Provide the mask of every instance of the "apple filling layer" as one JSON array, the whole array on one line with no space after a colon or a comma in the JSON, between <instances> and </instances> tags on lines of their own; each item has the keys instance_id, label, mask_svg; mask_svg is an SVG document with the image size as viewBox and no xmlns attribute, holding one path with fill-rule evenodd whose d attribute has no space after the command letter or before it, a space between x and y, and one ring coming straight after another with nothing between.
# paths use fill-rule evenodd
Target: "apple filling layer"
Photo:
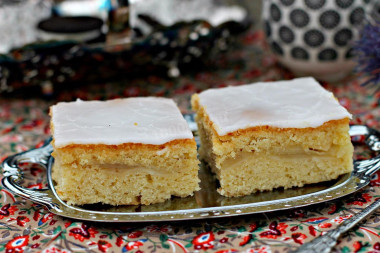
<instances>
[{"instance_id":1,"label":"apple filling layer","mask_svg":"<svg viewBox=\"0 0 380 253\"><path fill-rule=\"evenodd\" d=\"M222 185L219 191L222 195L229 196L231 195L236 196L246 195L252 192L258 191L269 190L280 187L289 188L294 186L298 186L330 180L337 178L339 175L350 172L351 159L346 155L351 147L347 146L340 146L332 145L329 150L325 151L312 149L296 148L290 148L277 153L263 152L242 152L233 157L226 158L220 165L220 168L213 169Z\"/></svg>"}]
</instances>

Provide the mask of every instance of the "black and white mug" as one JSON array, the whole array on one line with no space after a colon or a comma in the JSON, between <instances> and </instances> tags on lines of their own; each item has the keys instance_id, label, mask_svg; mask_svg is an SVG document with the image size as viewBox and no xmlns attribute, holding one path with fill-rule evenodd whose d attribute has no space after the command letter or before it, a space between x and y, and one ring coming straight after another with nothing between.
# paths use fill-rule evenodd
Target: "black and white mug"
<instances>
[{"instance_id":1,"label":"black and white mug","mask_svg":"<svg viewBox=\"0 0 380 253\"><path fill-rule=\"evenodd\" d=\"M359 30L368 10L375 0L265 0L263 3L263 21L268 43L274 53L278 56L278 61L291 70L298 76L313 76L322 81L337 81L343 78L350 73L355 65L352 59L353 55L352 43L359 37Z\"/></svg>"}]
</instances>

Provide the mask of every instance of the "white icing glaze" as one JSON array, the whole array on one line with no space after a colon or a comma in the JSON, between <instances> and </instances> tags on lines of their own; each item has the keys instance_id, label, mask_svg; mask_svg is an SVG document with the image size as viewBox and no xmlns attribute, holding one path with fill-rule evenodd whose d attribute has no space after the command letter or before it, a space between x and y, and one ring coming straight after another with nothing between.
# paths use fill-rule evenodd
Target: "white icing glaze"
<instances>
[{"instance_id":1,"label":"white icing glaze","mask_svg":"<svg viewBox=\"0 0 380 253\"><path fill-rule=\"evenodd\" d=\"M116 145L124 143L138 143L159 145L177 139L192 139L193 136L185 120L173 100L164 98L145 97L120 99L105 101L84 101L78 100L74 102L62 102L52 107L52 121L54 129L53 135L56 147L63 147L70 144L99 144Z\"/></svg>"},{"instance_id":2,"label":"white icing glaze","mask_svg":"<svg viewBox=\"0 0 380 253\"><path fill-rule=\"evenodd\" d=\"M244 129L257 126L270 126L282 128L296 128L317 127L328 121L346 118L351 118L351 115L346 109L340 105L331 92L326 91L314 78L299 78L290 81L264 82L240 86L215 89L209 89L199 94L200 104L204 107L210 119L215 125L217 133L222 136L240 129Z\"/></svg>"}]
</instances>

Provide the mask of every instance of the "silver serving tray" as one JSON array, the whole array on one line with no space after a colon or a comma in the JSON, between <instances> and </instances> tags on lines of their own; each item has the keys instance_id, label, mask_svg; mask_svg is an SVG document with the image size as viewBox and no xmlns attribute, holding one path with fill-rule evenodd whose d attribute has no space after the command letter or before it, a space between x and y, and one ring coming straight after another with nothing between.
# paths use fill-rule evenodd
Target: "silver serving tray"
<instances>
[{"instance_id":1,"label":"silver serving tray","mask_svg":"<svg viewBox=\"0 0 380 253\"><path fill-rule=\"evenodd\" d=\"M370 160L354 161L354 169L352 173L343 175L333 181L284 190L280 188L270 192L262 192L242 197L226 198L217 193L217 181L206 166L202 163L199 175L201 180L201 190L195 193L193 197L181 198L173 198L163 203L146 206L120 206L116 207L105 205L70 206L60 199L55 190L51 175L54 158L50 155L53 150L49 140L43 147L31 150L8 157L2 164L4 176L2 180L3 186L11 192L39 204L46 206L50 212L65 217L83 220L105 222L136 222L184 220L225 217L282 210L311 205L339 198L355 192L369 184L370 178L380 167L380 155ZM38 164L47 169L48 189L27 189L20 185L23 175L18 165L25 162ZM350 136L362 137L369 148L374 151L380 151L379 132L366 126L356 125L350 128ZM192 116L187 116L191 129L196 131Z\"/></svg>"}]
</instances>

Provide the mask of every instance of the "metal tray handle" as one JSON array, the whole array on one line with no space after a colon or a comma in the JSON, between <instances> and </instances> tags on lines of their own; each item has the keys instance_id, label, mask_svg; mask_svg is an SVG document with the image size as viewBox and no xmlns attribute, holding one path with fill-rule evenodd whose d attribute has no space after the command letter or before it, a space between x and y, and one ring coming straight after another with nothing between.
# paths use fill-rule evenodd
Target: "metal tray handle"
<instances>
[{"instance_id":1,"label":"metal tray handle","mask_svg":"<svg viewBox=\"0 0 380 253\"><path fill-rule=\"evenodd\" d=\"M329 253L336 244L339 237L344 233L348 231L365 218L380 207L380 198L374 202L352 217L346 220L334 229L331 230L322 236L318 237L311 241L301 246L296 250L291 252L296 253L308 252L313 253ZM380 133L373 129L363 126L352 126L350 129L350 136L366 136L364 141L372 151L380 151ZM366 179L372 176L380 167L380 156L378 156L369 160L361 161L355 161L356 169L354 172L364 181L368 181Z\"/></svg>"},{"instance_id":2,"label":"metal tray handle","mask_svg":"<svg viewBox=\"0 0 380 253\"><path fill-rule=\"evenodd\" d=\"M24 198L30 199L34 202L45 206L51 209L59 209L56 204L52 203L51 193L51 189L29 189L19 185L23 178L23 174L21 169L19 166L20 163L29 163L38 164L47 170L48 161L54 148L50 144L51 138L46 141L42 147L23 152L9 157L4 160L2 164L4 178L3 176L2 183L4 187L5 187L13 193Z\"/></svg>"}]
</instances>

